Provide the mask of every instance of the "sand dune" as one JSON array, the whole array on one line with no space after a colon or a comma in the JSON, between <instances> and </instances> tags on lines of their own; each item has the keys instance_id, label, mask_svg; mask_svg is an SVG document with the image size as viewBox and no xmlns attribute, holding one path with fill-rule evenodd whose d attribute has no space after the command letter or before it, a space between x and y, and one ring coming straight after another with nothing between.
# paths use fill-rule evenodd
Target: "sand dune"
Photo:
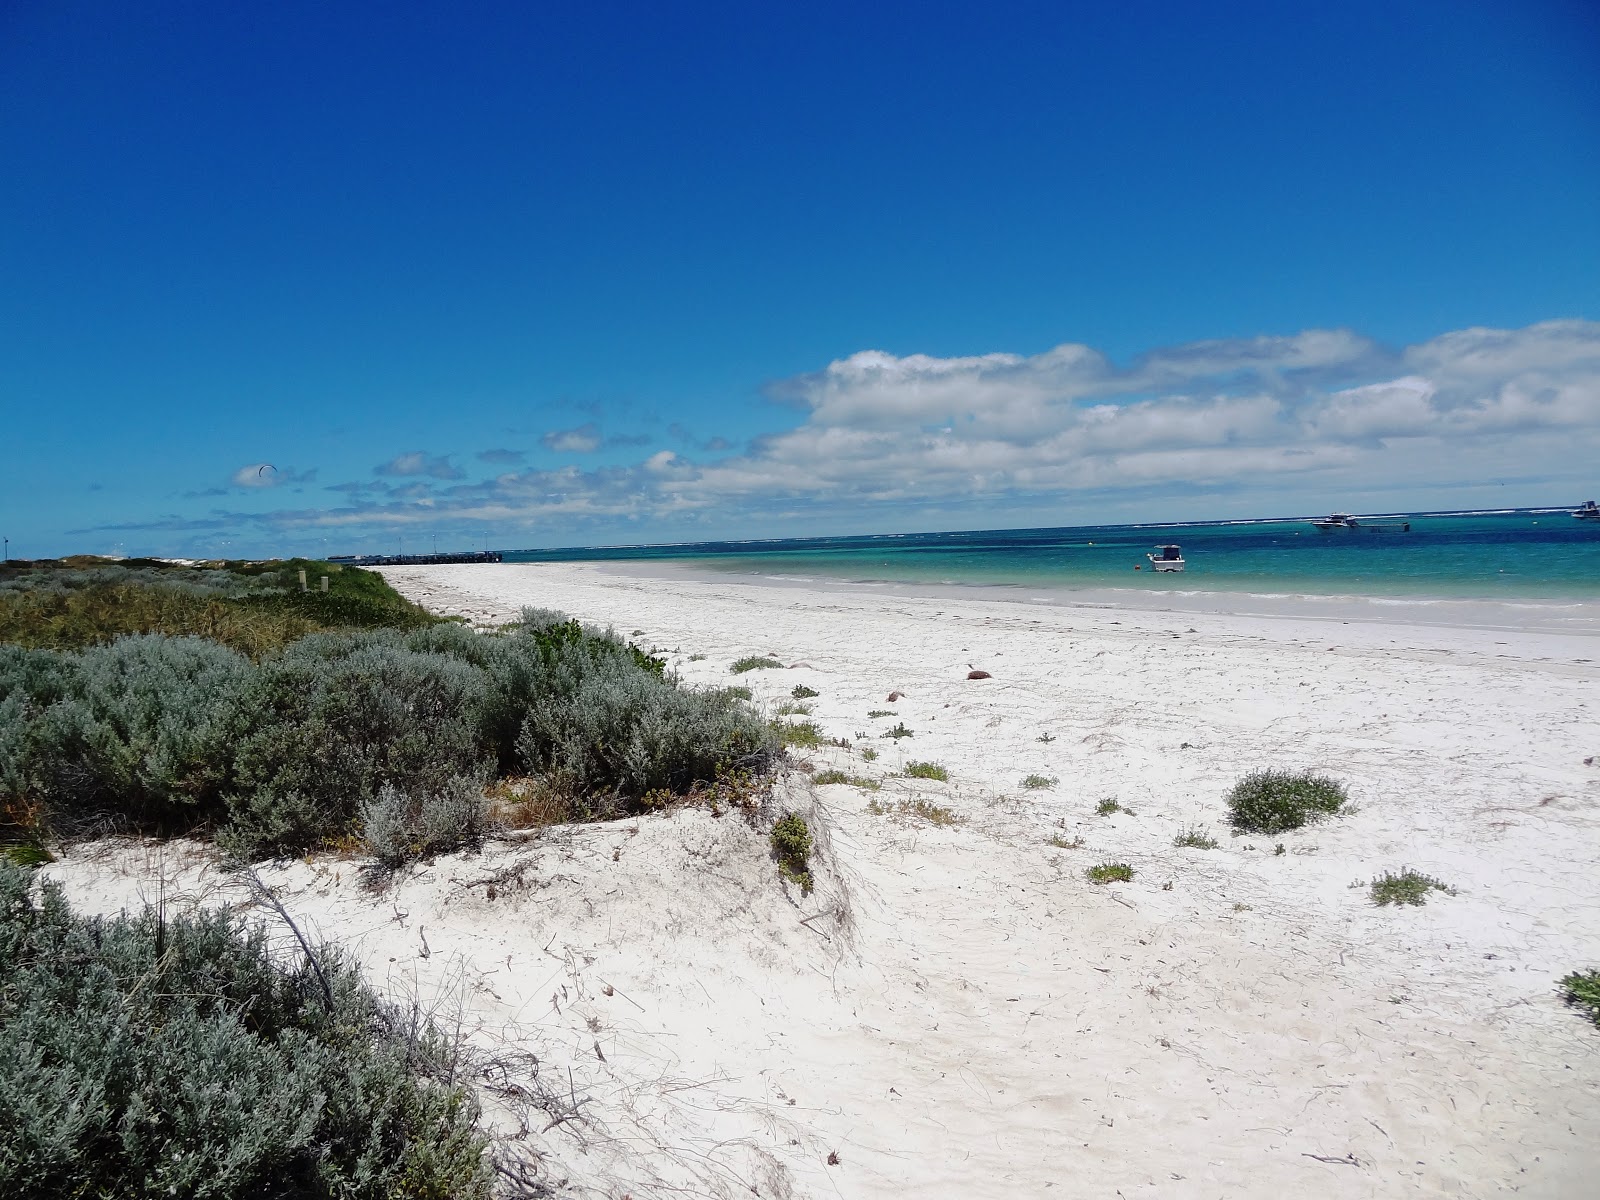
<instances>
[{"instance_id":1,"label":"sand dune","mask_svg":"<svg viewBox=\"0 0 1600 1200\"><path fill-rule=\"evenodd\" d=\"M380 986L458 1015L479 1056L473 1067L502 1129L522 1128L547 1180L571 1195L1180 1197L1590 1195L1600 1155L1600 1033L1558 1002L1556 978L1600 963L1600 767L1598 642L1590 636L1095 609L629 574L569 564L390 569L391 582L432 607L488 620L530 604L563 609L662 649L689 683L728 685L732 660L756 652L807 665L738 676L769 707L806 683L823 733L851 744L812 752L780 781L772 805L805 811L822 839L814 894L779 883L762 834L736 815L686 811L552 833L438 861L376 894L360 886L356 862L327 860L262 869L296 919L356 950ZM49 869L79 904L109 912L164 889L184 903L244 902L243 887L190 845L88 847ZM1228 837L1222 798L1239 774L1263 766L1318 769L1348 782L1355 812L1282 838ZM1453 885L1422 908L1375 908L1364 883L1406 865ZM1112 859L1133 867L1131 883L1091 886L1083 868ZM810 781L826 766L877 780L878 791ZM1217 849L1177 849L1172 839L1185 826L1209 827ZM949 783L904 777L909 760L943 764Z\"/></svg>"}]
</instances>

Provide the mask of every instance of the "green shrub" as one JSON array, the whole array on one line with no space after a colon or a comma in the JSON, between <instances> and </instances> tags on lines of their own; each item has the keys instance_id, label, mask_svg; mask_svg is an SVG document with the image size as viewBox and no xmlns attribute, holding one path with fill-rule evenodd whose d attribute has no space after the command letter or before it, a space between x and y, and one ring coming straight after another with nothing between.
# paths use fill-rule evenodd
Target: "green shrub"
<instances>
[{"instance_id":1,"label":"green shrub","mask_svg":"<svg viewBox=\"0 0 1600 1200\"><path fill-rule=\"evenodd\" d=\"M897 715L894 710L886 710L876 709L868 711L867 715L869 719L876 719L884 717Z\"/></svg>"},{"instance_id":2,"label":"green shrub","mask_svg":"<svg viewBox=\"0 0 1600 1200\"><path fill-rule=\"evenodd\" d=\"M1454 889L1441 881L1406 868L1398 874L1387 872L1373 880L1370 886L1370 895L1375 905L1407 905L1420 906L1426 903L1429 893L1436 890L1455 895Z\"/></svg>"},{"instance_id":3,"label":"green shrub","mask_svg":"<svg viewBox=\"0 0 1600 1200\"><path fill-rule=\"evenodd\" d=\"M1215 849L1219 844L1216 839L1212 838L1204 828L1197 826L1186 826L1179 834L1174 837L1173 844L1177 847L1205 849Z\"/></svg>"},{"instance_id":4,"label":"green shrub","mask_svg":"<svg viewBox=\"0 0 1600 1200\"><path fill-rule=\"evenodd\" d=\"M947 782L949 777L947 769L941 765L931 762L910 761L906 763L903 772L904 776Z\"/></svg>"},{"instance_id":5,"label":"green shrub","mask_svg":"<svg viewBox=\"0 0 1600 1200\"><path fill-rule=\"evenodd\" d=\"M781 716L802 715L800 716L810 715L812 711L812 706L808 704L790 701L786 701L779 704L776 709L776 715Z\"/></svg>"},{"instance_id":6,"label":"green shrub","mask_svg":"<svg viewBox=\"0 0 1600 1200\"><path fill-rule=\"evenodd\" d=\"M879 737L890 738L897 740L914 736L914 731L906 727L903 722L899 722L896 726L882 733Z\"/></svg>"},{"instance_id":7,"label":"green shrub","mask_svg":"<svg viewBox=\"0 0 1600 1200\"><path fill-rule=\"evenodd\" d=\"M780 722L774 722L773 727L781 743L786 747L817 748L822 744L823 739L820 727L814 722Z\"/></svg>"},{"instance_id":8,"label":"green shrub","mask_svg":"<svg viewBox=\"0 0 1600 1200\"><path fill-rule=\"evenodd\" d=\"M1585 1011L1596 1026L1600 1028L1600 970L1590 970L1585 972L1573 972L1559 981L1564 1001L1568 1004Z\"/></svg>"},{"instance_id":9,"label":"green shrub","mask_svg":"<svg viewBox=\"0 0 1600 1200\"><path fill-rule=\"evenodd\" d=\"M739 686L735 686L722 689L724 693L731 697L748 702L753 699L753 692L749 687Z\"/></svg>"},{"instance_id":10,"label":"green shrub","mask_svg":"<svg viewBox=\"0 0 1600 1200\"><path fill-rule=\"evenodd\" d=\"M0 1111L0 1195L159 1199L175 1195L201 1200L248 1196L488 1200L493 1177L471 1093L448 1083L453 1050L425 1019L380 1002L364 985L354 965L331 947L319 951L317 969L304 959L292 964L272 952L261 929L246 930L222 910L172 918L148 908L137 916L108 920L75 917L53 883L31 896L28 872L0 861Z\"/></svg>"},{"instance_id":11,"label":"green shrub","mask_svg":"<svg viewBox=\"0 0 1600 1200\"><path fill-rule=\"evenodd\" d=\"M805 819L797 813L788 812L775 823L769 840L782 877L799 885L804 896L813 891L814 881L808 865L813 846L811 835Z\"/></svg>"},{"instance_id":12,"label":"green shrub","mask_svg":"<svg viewBox=\"0 0 1600 1200\"><path fill-rule=\"evenodd\" d=\"M791 695L793 699L800 700L815 698L819 696L819 692L803 684L798 684L791 691Z\"/></svg>"},{"instance_id":13,"label":"green shrub","mask_svg":"<svg viewBox=\"0 0 1600 1200\"><path fill-rule=\"evenodd\" d=\"M1096 807L1096 814L1100 816L1108 816L1124 810L1118 801L1111 797L1105 797L1098 801Z\"/></svg>"},{"instance_id":14,"label":"green shrub","mask_svg":"<svg viewBox=\"0 0 1600 1200\"><path fill-rule=\"evenodd\" d=\"M784 664L778 660L767 656L748 656L736 660L730 667L730 672L735 674L744 673L758 669L771 669L782 668Z\"/></svg>"},{"instance_id":15,"label":"green shrub","mask_svg":"<svg viewBox=\"0 0 1600 1200\"><path fill-rule=\"evenodd\" d=\"M1130 865L1124 863L1108 862L1095 865L1087 868L1085 874L1088 881L1094 884L1104 884L1112 882L1130 882L1134 873Z\"/></svg>"},{"instance_id":16,"label":"green shrub","mask_svg":"<svg viewBox=\"0 0 1600 1200\"><path fill-rule=\"evenodd\" d=\"M1300 828L1309 823L1338 813L1348 799L1343 785L1329 778L1305 772L1295 773L1270 770L1251 772L1237 782L1228 797L1231 824L1237 832L1276 834Z\"/></svg>"},{"instance_id":17,"label":"green shrub","mask_svg":"<svg viewBox=\"0 0 1600 1200\"><path fill-rule=\"evenodd\" d=\"M1055 787L1059 781L1057 778L1034 774L1030 774L1022 779L1021 786L1025 789L1034 790L1049 789Z\"/></svg>"}]
</instances>

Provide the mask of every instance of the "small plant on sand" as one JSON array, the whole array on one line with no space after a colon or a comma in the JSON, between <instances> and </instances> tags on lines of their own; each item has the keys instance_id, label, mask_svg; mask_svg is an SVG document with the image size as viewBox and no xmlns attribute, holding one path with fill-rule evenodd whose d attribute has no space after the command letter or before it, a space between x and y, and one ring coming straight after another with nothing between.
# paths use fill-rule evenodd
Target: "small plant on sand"
<instances>
[{"instance_id":1,"label":"small plant on sand","mask_svg":"<svg viewBox=\"0 0 1600 1200\"><path fill-rule=\"evenodd\" d=\"M1133 876L1133 869L1126 863L1109 862L1094 865L1086 869L1085 876L1092 884L1105 884L1113 882L1129 882Z\"/></svg>"},{"instance_id":2,"label":"small plant on sand","mask_svg":"<svg viewBox=\"0 0 1600 1200\"><path fill-rule=\"evenodd\" d=\"M1035 739L1038 742L1046 744L1050 743L1056 740L1054 735L1046 731Z\"/></svg>"},{"instance_id":3,"label":"small plant on sand","mask_svg":"<svg viewBox=\"0 0 1600 1200\"><path fill-rule=\"evenodd\" d=\"M792 699L801 700L815 698L819 696L819 692L803 684L798 684L791 691Z\"/></svg>"},{"instance_id":4,"label":"small plant on sand","mask_svg":"<svg viewBox=\"0 0 1600 1200\"><path fill-rule=\"evenodd\" d=\"M740 700L749 701L753 699L753 692L749 687L741 686L735 686L723 689L727 695Z\"/></svg>"},{"instance_id":5,"label":"small plant on sand","mask_svg":"<svg viewBox=\"0 0 1600 1200\"><path fill-rule=\"evenodd\" d=\"M1439 880L1407 868L1398 874L1387 872L1373 879L1370 888L1370 895L1374 903L1380 906L1391 905L1407 905L1420 906L1426 903L1430 892L1437 890L1450 895L1456 894L1454 888Z\"/></svg>"},{"instance_id":6,"label":"small plant on sand","mask_svg":"<svg viewBox=\"0 0 1600 1200\"><path fill-rule=\"evenodd\" d=\"M874 748L869 746L861 749L861 755L864 760L869 762L874 761L878 758L878 751Z\"/></svg>"},{"instance_id":7,"label":"small plant on sand","mask_svg":"<svg viewBox=\"0 0 1600 1200\"><path fill-rule=\"evenodd\" d=\"M1600 970L1571 973L1559 981L1564 1001L1571 1006L1584 1010L1596 1026L1600 1028Z\"/></svg>"},{"instance_id":8,"label":"small plant on sand","mask_svg":"<svg viewBox=\"0 0 1600 1200\"><path fill-rule=\"evenodd\" d=\"M1230 822L1237 833L1277 834L1300 828L1308 823L1339 813L1349 798L1343 785L1334 780L1307 772L1295 773L1271 770L1250 772L1237 782L1228 797Z\"/></svg>"},{"instance_id":9,"label":"small plant on sand","mask_svg":"<svg viewBox=\"0 0 1600 1200\"><path fill-rule=\"evenodd\" d=\"M1217 848L1218 844L1217 840L1211 837L1205 828L1198 826L1186 826L1174 839L1173 844L1177 847L1191 848L1207 850Z\"/></svg>"},{"instance_id":10,"label":"small plant on sand","mask_svg":"<svg viewBox=\"0 0 1600 1200\"><path fill-rule=\"evenodd\" d=\"M899 722L896 726L884 732L880 737L891 738L897 740L914 736L914 732L905 726L904 722Z\"/></svg>"},{"instance_id":11,"label":"small plant on sand","mask_svg":"<svg viewBox=\"0 0 1600 1200\"><path fill-rule=\"evenodd\" d=\"M949 826L961 823L961 818L950 808L929 803L925 800L901 800L892 805L883 803L874 798L869 803L867 812L877 816L893 815L914 816L938 826Z\"/></svg>"},{"instance_id":12,"label":"small plant on sand","mask_svg":"<svg viewBox=\"0 0 1600 1200\"><path fill-rule=\"evenodd\" d=\"M869 719L876 719L884 717L897 715L895 711L889 710L874 709L869 711L867 715Z\"/></svg>"},{"instance_id":13,"label":"small plant on sand","mask_svg":"<svg viewBox=\"0 0 1600 1200\"><path fill-rule=\"evenodd\" d=\"M903 774L908 777L947 782L949 777L947 769L941 765L933 762L910 761L904 766Z\"/></svg>"},{"instance_id":14,"label":"small plant on sand","mask_svg":"<svg viewBox=\"0 0 1600 1200\"><path fill-rule=\"evenodd\" d=\"M1075 836L1070 839L1061 834L1052 834L1047 840L1048 844L1061 849L1078 849L1084 845L1084 839L1080 836Z\"/></svg>"},{"instance_id":15,"label":"small plant on sand","mask_svg":"<svg viewBox=\"0 0 1600 1200\"><path fill-rule=\"evenodd\" d=\"M812 711L812 705L791 701L783 701L777 707L776 712L778 716L801 715L810 715Z\"/></svg>"},{"instance_id":16,"label":"small plant on sand","mask_svg":"<svg viewBox=\"0 0 1600 1200\"><path fill-rule=\"evenodd\" d=\"M815 722L780 722L775 722L774 727L783 745L787 747L816 748L822 744L823 740L820 728Z\"/></svg>"},{"instance_id":17,"label":"small plant on sand","mask_svg":"<svg viewBox=\"0 0 1600 1200\"><path fill-rule=\"evenodd\" d=\"M1020 787L1030 790L1040 790L1054 788L1059 782L1058 778L1045 776L1038 774L1030 774L1022 779Z\"/></svg>"},{"instance_id":18,"label":"small plant on sand","mask_svg":"<svg viewBox=\"0 0 1600 1200\"><path fill-rule=\"evenodd\" d=\"M828 769L816 773L813 777L813 783L820 786L843 784L871 791L878 791L881 785L879 781L866 777L849 774L839 769Z\"/></svg>"},{"instance_id":19,"label":"small plant on sand","mask_svg":"<svg viewBox=\"0 0 1600 1200\"><path fill-rule=\"evenodd\" d=\"M899 804L900 811L912 814L938 826L947 826L959 823L960 819L954 811L948 807L932 804L924 800L919 799L911 802L903 801Z\"/></svg>"},{"instance_id":20,"label":"small plant on sand","mask_svg":"<svg viewBox=\"0 0 1600 1200\"><path fill-rule=\"evenodd\" d=\"M1126 811L1114 797L1106 797L1098 801L1096 807L1096 815L1103 816L1109 816L1120 811Z\"/></svg>"},{"instance_id":21,"label":"small plant on sand","mask_svg":"<svg viewBox=\"0 0 1600 1200\"><path fill-rule=\"evenodd\" d=\"M735 674L744 673L758 669L773 669L780 668L784 665L778 660L767 656L746 656L735 661L730 667L730 672Z\"/></svg>"},{"instance_id":22,"label":"small plant on sand","mask_svg":"<svg viewBox=\"0 0 1600 1200\"><path fill-rule=\"evenodd\" d=\"M692 662L705 661L708 655L701 653L695 653L688 656L688 661Z\"/></svg>"},{"instance_id":23,"label":"small plant on sand","mask_svg":"<svg viewBox=\"0 0 1600 1200\"><path fill-rule=\"evenodd\" d=\"M813 843L805 818L790 811L776 822L770 835L770 843L781 877L800 886L803 895L809 895L813 889L814 881L808 865Z\"/></svg>"}]
</instances>

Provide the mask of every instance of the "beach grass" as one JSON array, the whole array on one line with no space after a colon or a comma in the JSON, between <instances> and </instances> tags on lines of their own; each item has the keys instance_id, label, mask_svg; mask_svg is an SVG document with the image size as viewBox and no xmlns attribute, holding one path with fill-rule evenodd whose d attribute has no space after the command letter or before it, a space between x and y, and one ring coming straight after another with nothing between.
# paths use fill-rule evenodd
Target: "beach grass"
<instances>
[{"instance_id":1,"label":"beach grass","mask_svg":"<svg viewBox=\"0 0 1600 1200\"><path fill-rule=\"evenodd\" d=\"M1453 896L1456 892L1451 886L1433 877L1405 868L1399 873L1387 872L1371 881L1369 892L1373 903L1379 906L1400 905L1420 906L1425 904L1431 893L1437 890Z\"/></svg>"}]
</instances>

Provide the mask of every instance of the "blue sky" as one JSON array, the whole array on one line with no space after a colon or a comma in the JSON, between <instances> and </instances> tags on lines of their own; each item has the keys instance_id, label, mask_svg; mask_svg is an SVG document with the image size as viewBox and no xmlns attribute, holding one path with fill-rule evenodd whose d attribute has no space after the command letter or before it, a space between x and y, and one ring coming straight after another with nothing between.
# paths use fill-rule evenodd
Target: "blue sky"
<instances>
[{"instance_id":1,"label":"blue sky","mask_svg":"<svg viewBox=\"0 0 1600 1200\"><path fill-rule=\"evenodd\" d=\"M1580 3L1247 4L507 5L120 5L18 0L0 9L0 400L4 415L0 525L13 553L263 554L491 543L501 547L1237 516L1344 508L1571 502L1600 489L1600 14Z\"/></svg>"}]
</instances>

